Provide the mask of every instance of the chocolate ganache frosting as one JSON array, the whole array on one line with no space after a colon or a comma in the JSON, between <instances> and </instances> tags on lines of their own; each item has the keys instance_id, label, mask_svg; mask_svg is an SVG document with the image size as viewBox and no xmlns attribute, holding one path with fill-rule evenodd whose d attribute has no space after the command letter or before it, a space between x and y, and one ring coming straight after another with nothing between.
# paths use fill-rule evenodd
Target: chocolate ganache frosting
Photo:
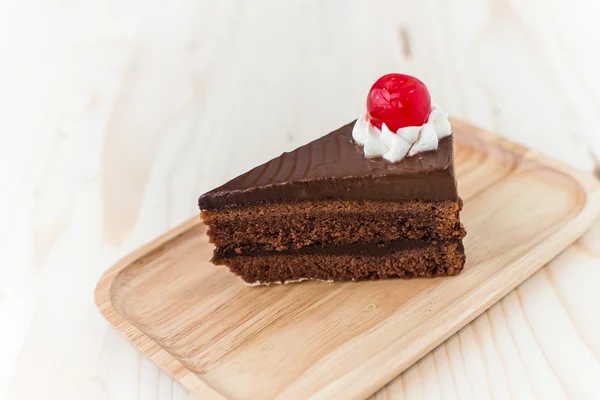
<instances>
[{"instance_id":1,"label":"chocolate ganache frosting","mask_svg":"<svg viewBox=\"0 0 600 400\"><path fill-rule=\"evenodd\" d=\"M361 147L356 144L352 137L354 121L291 152L286 153L235 178L221 186L202 195L199 200L200 209L213 210L230 207L268 203L274 199L278 201L300 201L332 199L402 201L418 199L422 200L439 201L458 199L453 166L453 136L447 136L440 140L437 150L420 153L396 163L391 163L382 158L366 158Z\"/></svg>"}]
</instances>

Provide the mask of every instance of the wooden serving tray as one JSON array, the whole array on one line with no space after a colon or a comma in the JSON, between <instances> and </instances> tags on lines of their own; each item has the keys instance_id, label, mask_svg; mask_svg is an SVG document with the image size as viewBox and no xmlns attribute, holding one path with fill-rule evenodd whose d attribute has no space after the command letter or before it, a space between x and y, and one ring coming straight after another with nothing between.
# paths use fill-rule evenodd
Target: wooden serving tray
<instances>
[{"instance_id":1,"label":"wooden serving tray","mask_svg":"<svg viewBox=\"0 0 600 400\"><path fill-rule=\"evenodd\" d=\"M468 232L465 242L467 263L464 271L456 277L428 279L332 283L312 282L264 287L248 287L226 269L209 264L212 249L199 218L194 218L126 257L106 272L96 288L96 301L100 310L110 323L142 351L200 398L260 399L273 398L363 398L376 391L485 310L549 261L579 237L600 210L600 186L593 177L565 166L516 144L457 121L453 121L459 190L465 204L461 217Z\"/></svg>"}]
</instances>

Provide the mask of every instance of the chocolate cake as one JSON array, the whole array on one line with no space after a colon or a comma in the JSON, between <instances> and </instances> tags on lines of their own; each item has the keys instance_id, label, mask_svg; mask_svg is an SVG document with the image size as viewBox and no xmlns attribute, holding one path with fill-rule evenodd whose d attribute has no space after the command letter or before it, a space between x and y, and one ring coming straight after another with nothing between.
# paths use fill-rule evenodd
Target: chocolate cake
<instances>
[{"instance_id":1,"label":"chocolate cake","mask_svg":"<svg viewBox=\"0 0 600 400\"><path fill-rule=\"evenodd\" d=\"M210 240L215 246L213 263L227 266L249 284L281 283L311 279L326 280L363 280L443 276L458 274L464 265L465 257L462 241L465 231L458 217L463 204L458 196L453 163L453 139L443 113L433 114L439 109L426 97L427 111L419 125L400 125L392 130L387 126L396 124L389 118L382 118L381 126L377 122L378 110L367 103L368 112L357 120L322 137L251 170L200 197L199 204L203 221L207 225ZM386 88L392 93L393 83L387 81ZM407 75L391 74L395 77Z\"/></svg>"}]
</instances>

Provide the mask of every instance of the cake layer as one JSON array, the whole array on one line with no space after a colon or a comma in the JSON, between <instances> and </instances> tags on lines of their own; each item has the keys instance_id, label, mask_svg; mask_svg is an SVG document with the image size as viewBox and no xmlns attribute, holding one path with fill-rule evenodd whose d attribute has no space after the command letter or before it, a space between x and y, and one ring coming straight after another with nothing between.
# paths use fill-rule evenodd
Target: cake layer
<instances>
[{"instance_id":1,"label":"cake layer","mask_svg":"<svg viewBox=\"0 0 600 400\"><path fill-rule=\"evenodd\" d=\"M233 252L240 254L257 251L280 251L318 246L325 247L334 247L357 243L379 243L405 239L449 240L464 238L465 232L459 220L459 212L462 207L461 201L448 201L442 202L420 201L394 202L346 200L331 200L329 201L301 202L286 203L225 209L218 211L202 211L202 218L209 228L208 233L212 243L216 245L215 254L225 254Z\"/></svg>"},{"instance_id":2,"label":"cake layer","mask_svg":"<svg viewBox=\"0 0 600 400\"><path fill-rule=\"evenodd\" d=\"M398 163L391 163L381 158L366 159L362 148L354 143L352 137L353 122L287 154L286 153L235 178L221 186L202 195L199 200L199 207L203 210L217 210L229 207L274 203L284 201L337 199L350 200L390 200L403 201L417 199L436 201L457 201L458 197L453 164L453 140L451 136L441 139L437 150L419 154L413 157L409 157Z\"/></svg>"},{"instance_id":3,"label":"cake layer","mask_svg":"<svg viewBox=\"0 0 600 400\"><path fill-rule=\"evenodd\" d=\"M232 272L238 275L246 282L251 284L270 283L281 283L311 279L320 280L375 280L379 279L429 277L456 275L462 270L465 262L464 248L460 240L446 242L430 243L417 247L407 248L401 245L397 247L389 246L378 251L361 251L360 246L355 246L354 251L341 254L324 251L313 253L274 254L250 256L239 256L228 258L213 258L215 264L228 266Z\"/></svg>"}]
</instances>

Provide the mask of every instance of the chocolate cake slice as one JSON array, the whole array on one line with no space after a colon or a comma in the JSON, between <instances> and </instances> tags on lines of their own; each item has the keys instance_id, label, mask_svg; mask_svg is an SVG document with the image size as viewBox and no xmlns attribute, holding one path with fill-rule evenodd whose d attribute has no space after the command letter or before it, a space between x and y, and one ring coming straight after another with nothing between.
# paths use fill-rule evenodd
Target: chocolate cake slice
<instances>
[{"instance_id":1,"label":"chocolate cake slice","mask_svg":"<svg viewBox=\"0 0 600 400\"><path fill-rule=\"evenodd\" d=\"M462 241L465 231L458 217L463 204L458 195L454 171L452 134L438 133L450 128L432 119L435 109L434 105L425 115L425 120L416 135L404 126L390 133L397 142L385 144L385 135L389 130L385 122L378 129L373 120L376 114L372 109L358 120L251 170L200 197L199 204L203 221L207 225L210 240L215 246L213 263L227 266L249 284L281 283L314 279L330 281L444 276L458 274L464 265L465 257ZM379 154L364 156L379 147ZM435 131L427 140L427 128ZM422 149L410 155L414 148Z\"/></svg>"}]
</instances>

